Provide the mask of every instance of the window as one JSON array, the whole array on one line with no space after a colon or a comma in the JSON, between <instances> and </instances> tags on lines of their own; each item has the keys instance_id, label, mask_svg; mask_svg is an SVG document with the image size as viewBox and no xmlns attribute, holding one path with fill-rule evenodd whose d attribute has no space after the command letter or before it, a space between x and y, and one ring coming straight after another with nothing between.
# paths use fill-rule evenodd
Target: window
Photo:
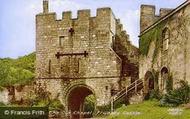
<instances>
[{"instance_id":1,"label":"window","mask_svg":"<svg viewBox=\"0 0 190 119\"><path fill-rule=\"evenodd\" d=\"M163 51L169 50L168 49L169 45L169 41L170 33L168 28L165 28L162 33L162 47Z\"/></svg>"},{"instance_id":2,"label":"window","mask_svg":"<svg viewBox=\"0 0 190 119\"><path fill-rule=\"evenodd\" d=\"M51 60L49 60L49 65L48 70L48 74L51 74Z\"/></svg>"},{"instance_id":3,"label":"window","mask_svg":"<svg viewBox=\"0 0 190 119\"><path fill-rule=\"evenodd\" d=\"M60 36L59 39L59 46L62 47L64 46L63 42L64 43L65 36Z\"/></svg>"},{"instance_id":4,"label":"window","mask_svg":"<svg viewBox=\"0 0 190 119\"><path fill-rule=\"evenodd\" d=\"M79 64L80 66L79 61L80 59L75 57L74 60L73 69L74 67L74 73L79 73Z\"/></svg>"},{"instance_id":5,"label":"window","mask_svg":"<svg viewBox=\"0 0 190 119\"><path fill-rule=\"evenodd\" d=\"M68 57L64 57L66 58L62 58L60 69L61 73L63 77L68 77L70 72L70 58Z\"/></svg>"},{"instance_id":6,"label":"window","mask_svg":"<svg viewBox=\"0 0 190 119\"><path fill-rule=\"evenodd\" d=\"M113 35L112 37L111 46L113 50L115 46L115 35Z\"/></svg>"},{"instance_id":7,"label":"window","mask_svg":"<svg viewBox=\"0 0 190 119\"><path fill-rule=\"evenodd\" d=\"M105 89L108 90L108 86L105 86Z\"/></svg>"}]
</instances>

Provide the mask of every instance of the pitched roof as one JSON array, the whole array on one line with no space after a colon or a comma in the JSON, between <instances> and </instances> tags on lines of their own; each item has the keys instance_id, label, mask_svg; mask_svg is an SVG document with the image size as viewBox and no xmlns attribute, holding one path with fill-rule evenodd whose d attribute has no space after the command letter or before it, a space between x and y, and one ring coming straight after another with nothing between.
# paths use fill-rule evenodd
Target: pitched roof
<instances>
[{"instance_id":1,"label":"pitched roof","mask_svg":"<svg viewBox=\"0 0 190 119\"><path fill-rule=\"evenodd\" d=\"M186 1L177 7L167 14L159 19L154 23L140 33L139 38L141 36L150 30L163 21L167 19L172 16L180 10L190 4L190 0L188 0Z\"/></svg>"}]
</instances>

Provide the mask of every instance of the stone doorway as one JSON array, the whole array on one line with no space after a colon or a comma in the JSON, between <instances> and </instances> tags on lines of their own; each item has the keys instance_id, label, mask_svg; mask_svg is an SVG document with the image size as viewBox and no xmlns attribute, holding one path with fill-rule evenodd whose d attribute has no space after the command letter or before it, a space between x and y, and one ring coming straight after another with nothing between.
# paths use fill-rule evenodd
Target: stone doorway
<instances>
[{"instance_id":1,"label":"stone doorway","mask_svg":"<svg viewBox=\"0 0 190 119\"><path fill-rule=\"evenodd\" d=\"M79 86L72 88L69 93L68 96L68 109L70 113L70 114L69 118L72 119L82 119L88 117L88 118L92 117L92 113L89 113L93 110L88 110L88 112L86 112L84 105L85 98L89 96L90 95L94 95L93 91L86 86Z\"/></svg>"},{"instance_id":2,"label":"stone doorway","mask_svg":"<svg viewBox=\"0 0 190 119\"><path fill-rule=\"evenodd\" d=\"M154 87L155 82L154 81L154 77L152 73L153 72L147 71L145 75L144 85L144 89L145 97L149 98L150 92L154 89L155 85Z\"/></svg>"},{"instance_id":3,"label":"stone doorway","mask_svg":"<svg viewBox=\"0 0 190 119\"><path fill-rule=\"evenodd\" d=\"M169 72L168 68L164 67L161 69L161 85L162 89L165 93L169 91L172 87L172 79L169 79Z\"/></svg>"}]
</instances>

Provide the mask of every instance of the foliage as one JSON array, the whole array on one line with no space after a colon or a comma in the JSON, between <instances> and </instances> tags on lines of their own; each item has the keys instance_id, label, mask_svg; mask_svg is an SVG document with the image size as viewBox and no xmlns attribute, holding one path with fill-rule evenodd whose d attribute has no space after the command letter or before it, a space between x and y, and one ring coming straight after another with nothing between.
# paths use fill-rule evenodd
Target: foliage
<instances>
[{"instance_id":1,"label":"foliage","mask_svg":"<svg viewBox=\"0 0 190 119\"><path fill-rule=\"evenodd\" d=\"M61 100L55 99L51 100L47 99L39 99L38 96L36 100L32 100L34 101L32 106L35 107L44 107L48 106L49 108L49 110L63 110L64 108L63 104L59 101Z\"/></svg>"},{"instance_id":2,"label":"foliage","mask_svg":"<svg viewBox=\"0 0 190 119\"><path fill-rule=\"evenodd\" d=\"M1 87L13 85L19 85L26 84L30 82L34 79L34 69L35 69L34 65L35 57L35 53L34 53L21 57L17 59L12 59L8 58L0 59L0 85Z\"/></svg>"},{"instance_id":3,"label":"foliage","mask_svg":"<svg viewBox=\"0 0 190 119\"><path fill-rule=\"evenodd\" d=\"M155 85L154 84L155 87L154 88L156 91L159 90L158 84L159 86L158 82L159 78L159 71L157 71L153 69L152 72Z\"/></svg>"},{"instance_id":4,"label":"foliage","mask_svg":"<svg viewBox=\"0 0 190 119\"><path fill-rule=\"evenodd\" d=\"M125 96L121 97L121 98L114 102L114 109L118 108L128 103L127 101L127 97Z\"/></svg>"},{"instance_id":5,"label":"foliage","mask_svg":"<svg viewBox=\"0 0 190 119\"><path fill-rule=\"evenodd\" d=\"M46 100L37 100L33 106L34 107L44 107L49 105L50 104L49 100L45 99Z\"/></svg>"},{"instance_id":6,"label":"foliage","mask_svg":"<svg viewBox=\"0 0 190 119\"><path fill-rule=\"evenodd\" d=\"M33 73L35 72L35 64L34 66L35 62L35 57L36 57L35 53L36 52L32 53L23 57L19 57L18 59L14 60L14 62L13 62L15 67L17 67L28 70Z\"/></svg>"},{"instance_id":7,"label":"foliage","mask_svg":"<svg viewBox=\"0 0 190 119\"><path fill-rule=\"evenodd\" d=\"M168 92L172 90L173 88L173 79L171 73L168 77L168 79L166 81L166 91Z\"/></svg>"},{"instance_id":8,"label":"foliage","mask_svg":"<svg viewBox=\"0 0 190 119\"><path fill-rule=\"evenodd\" d=\"M155 26L155 27L146 33L141 36L140 38L139 45L139 49L142 55L148 55L148 50L149 52L150 45L152 41L155 41L155 47L153 57L153 63L158 53L159 49L161 46L162 30L164 26L164 23L160 23L160 25Z\"/></svg>"},{"instance_id":9,"label":"foliage","mask_svg":"<svg viewBox=\"0 0 190 119\"><path fill-rule=\"evenodd\" d=\"M109 105L97 106L97 110L101 112L110 112L111 110L111 104L107 104Z\"/></svg>"},{"instance_id":10,"label":"foliage","mask_svg":"<svg viewBox=\"0 0 190 119\"><path fill-rule=\"evenodd\" d=\"M96 99L94 95L90 95L86 97L84 103L84 112L90 112L90 111L94 112L95 108L95 105Z\"/></svg>"},{"instance_id":11,"label":"foliage","mask_svg":"<svg viewBox=\"0 0 190 119\"><path fill-rule=\"evenodd\" d=\"M5 106L5 104L1 102L0 103L0 107Z\"/></svg>"},{"instance_id":12,"label":"foliage","mask_svg":"<svg viewBox=\"0 0 190 119\"><path fill-rule=\"evenodd\" d=\"M56 99L52 101L51 100L49 107L50 110L63 110L64 106L63 105L60 101L61 100Z\"/></svg>"},{"instance_id":13,"label":"foliage","mask_svg":"<svg viewBox=\"0 0 190 119\"><path fill-rule=\"evenodd\" d=\"M116 111L106 118L107 119L189 119L190 117L190 111L185 109L182 109L183 111L181 115L171 115L169 110L171 110L171 108L167 107L161 107L159 106L159 102L155 100L148 100L150 101L145 101L139 104L130 104L132 105L123 106L117 109ZM135 116L135 112L137 113ZM138 114L139 112L139 116Z\"/></svg>"},{"instance_id":14,"label":"foliage","mask_svg":"<svg viewBox=\"0 0 190 119\"><path fill-rule=\"evenodd\" d=\"M184 81L180 81L180 87L176 89L169 91L167 94L166 93L160 101L160 105L163 106L177 106L181 104L185 104L189 102L190 102L190 85L188 85L188 82Z\"/></svg>"},{"instance_id":15,"label":"foliage","mask_svg":"<svg viewBox=\"0 0 190 119\"><path fill-rule=\"evenodd\" d=\"M155 99L160 100L162 97L162 95L160 91L155 89L153 90L151 90L149 98L151 100Z\"/></svg>"},{"instance_id":16,"label":"foliage","mask_svg":"<svg viewBox=\"0 0 190 119\"><path fill-rule=\"evenodd\" d=\"M140 37L140 50L141 54L146 55L148 54L149 47L151 42L155 40L160 39L161 31L161 30L160 26L157 26L155 27L148 32L144 34Z\"/></svg>"}]
</instances>

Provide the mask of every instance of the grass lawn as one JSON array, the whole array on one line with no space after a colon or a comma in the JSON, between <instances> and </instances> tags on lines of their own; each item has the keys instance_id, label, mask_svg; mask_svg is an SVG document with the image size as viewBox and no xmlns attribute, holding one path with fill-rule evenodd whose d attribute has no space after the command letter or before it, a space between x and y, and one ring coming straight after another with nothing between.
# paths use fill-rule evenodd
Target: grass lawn
<instances>
[{"instance_id":1,"label":"grass lawn","mask_svg":"<svg viewBox=\"0 0 190 119\"><path fill-rule=\"evenodd\" d=\"M145 101L139 104L135 104L126 106L122 106L122 107L117 109L114 113L106 118L107 119L190 119L190 109L185 109L182 107L174 107L176 108L170 107L160 107L158 104L160 103L157 101Z\"/></svg>"}]
</instances>

